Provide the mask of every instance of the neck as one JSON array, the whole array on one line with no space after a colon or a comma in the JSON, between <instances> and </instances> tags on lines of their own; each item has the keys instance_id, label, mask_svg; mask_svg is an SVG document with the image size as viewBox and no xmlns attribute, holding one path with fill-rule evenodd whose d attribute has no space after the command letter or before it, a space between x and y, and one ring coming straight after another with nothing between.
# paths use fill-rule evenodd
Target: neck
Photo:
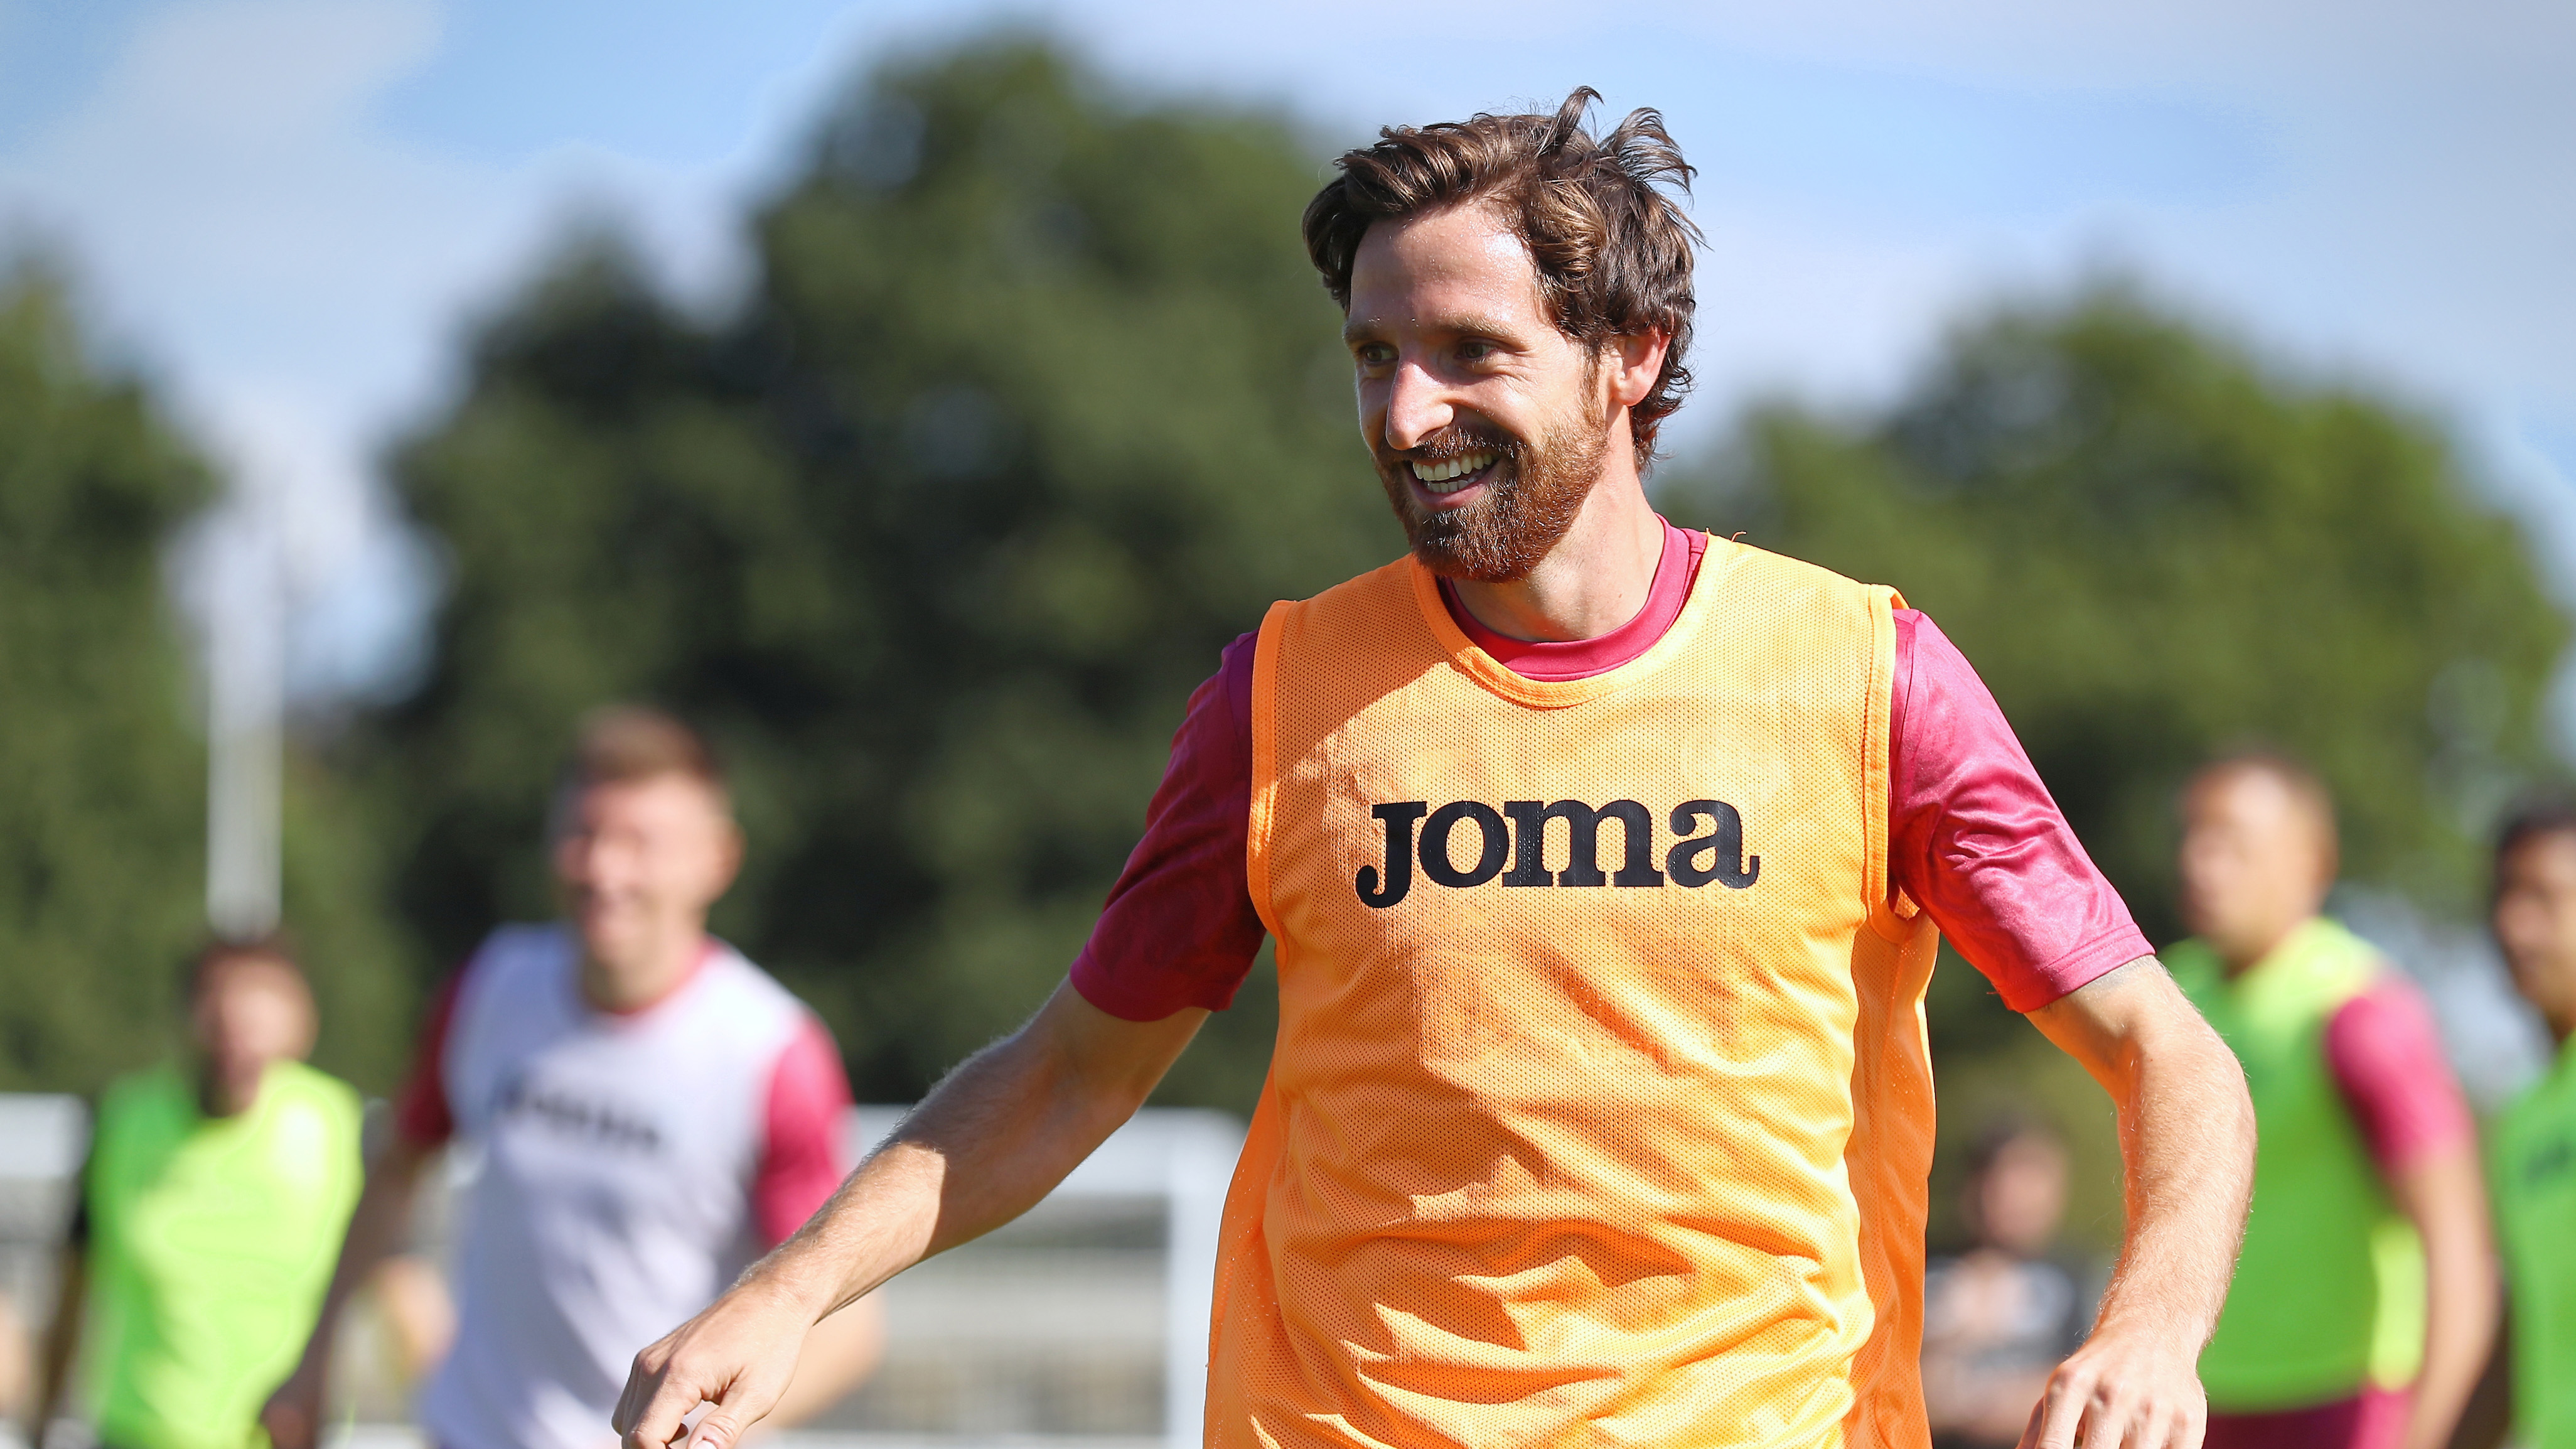
<instances>
[{"instance_id":1,"label":"neck","mask_svg":"<svg viewBox=\"0 0 2576 1449\"><path fill-rule=\"evenodd\" d=\"M601 952L586 943L579 969L579 988L586 1002L596 1009L620 1014L648 1008L666 998L684 982L707 947L703 926L683 932L677 932L621 954L613 966L604 960Z\"/></svg>"},{"instance_id":2,"label":"neck","mask_svg":"<svg viewBox=\"0 0 2576 1449\"><path fill-rule=\"evenodd\" d=\"M2242 975L2279 950L2284 943L2314 916L2302 917L2257 946L2240 946L2232 950L2220 950L2220 959L2226 975L2231 979Z\"/></svg>"},{"instance_id":3,"label":"neck","mask_svg":"<svg viewBox=\"0 0 2576 1449\"><path fill-rule=\"evenodd\" d=\"M1587 496L1575 522L1553 550L1523 579L1501 583L1453 582L1457 599L1479 623L1504 636L1528 641L1559 642L1596 638L1617 630L1641 613L1651 592L1664 541L1664 525L1646 499L1623 413L1613 428L1612 446L1605 452L1602 477Z\"/></svg>"},{"instance_id":4,"label":"neck","mask_svg":"<svg viewBox=\"0 0 2576 1449\"><path fill-rule=\"evenodd\" d=\"M227 1118L245 1111L255 1102L265 1067L242 1071L227 1072L211 1061L206 1061L199 1068L198 1097L201 1112L208 1117Z\"/></svg>"}]
</instances>

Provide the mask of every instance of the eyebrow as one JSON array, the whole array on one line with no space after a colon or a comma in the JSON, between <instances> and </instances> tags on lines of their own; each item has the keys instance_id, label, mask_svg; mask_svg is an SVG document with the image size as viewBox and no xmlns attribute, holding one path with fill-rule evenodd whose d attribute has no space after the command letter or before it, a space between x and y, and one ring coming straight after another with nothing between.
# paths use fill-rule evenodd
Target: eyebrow
<instances>
[{"instance_id":1,"label":"eyebrow","mask_svg":"<svg viewBox=\"0 0 2576 1449\"><path fill-rule=\"evenodd\" d=\"M1477 314L1434 319L1426 325L1420 317L1411 320L1418 330L1459 334L1469 334L1503 341L1514 337L1516 332L1499 317L1490 313ZM1390 326L1383 317L1354 317L1347 319L1342 331L1342 338L1347 345L1381 333Z\"/></svg>"}]
</instances>

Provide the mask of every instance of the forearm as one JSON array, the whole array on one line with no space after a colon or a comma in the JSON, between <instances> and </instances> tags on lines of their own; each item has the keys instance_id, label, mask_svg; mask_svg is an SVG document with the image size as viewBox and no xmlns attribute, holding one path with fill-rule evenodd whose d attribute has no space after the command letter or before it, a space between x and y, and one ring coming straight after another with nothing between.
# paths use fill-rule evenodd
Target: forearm
<instances>
[{"instance_id":1,"label":"forearm","mask_svg":"<svg viewBox=\"0 0 2576 1449\"><path fill-rule=\"evenodd\" d=\"M399 1243L406 1228L420 1171L433 1150L396 1140L371 1165L359 1199L354 1208L304 1356L307 1364L318 1364L325 1355L348 1301Z\"/></svg>"},{"instance_id":2,"label":"forearm","mask_svg":"<svg viewBox=\"0 0 2576 1449\"><path fill-rule=\"evenodd\" d=\"M707 1309L638 1354L613 1419L628 1449L663 1449L680 1435L685 1416L702 1403L718 1404L693 1430L693 1443L730 1448L791 1391L816 1323L925 1256L987 1232L1036 1203L1143 1102L1208 1014L1191 1008L1156 1022L1131 1022L1108 1016L1065 985L1018 1033L962 1064L800 1229Z\"/></svg>"},{"instance_id":3,"label":"forearm","mask_svg":"<svg viewBox=\"0 0 2576 1449\"><path fill-rule=\"evenodd\" d=\"M2487 1364L2499 1314L2501 1293L2487 1221L2485 1198L2474 1152L2464 1147L2396 1173L2391 1181L2397 1201L2417 1226L2426 1255L2427 1317L2423 1360L2411 1396L2407 1449L2439 1449L2447 1443Z\"/></svg>"},{"instance_id":4,"label":"forearm","mask_svg":"<svg viewBox=\"0 0 2576 1449\"><path fill-rule=\"evenodd\" d=\"M2232 1279L2249 1204L2256 1128L2239 1063L2217 1035L2195 1017L2175 1040L2138 1053L2127 1082L2115 1087L2125 1168L2127 1225L2122 1252L2096 1322L2106 1324L2134 1318L2186 1333L2195 1351L2214 1329Z\"/></svg>"},{"instance_id":5,"label":"forearm","mask_svg":"<svg viewBox=\"0 0 2576 1449\"><path fill-rule=\"evenodd\" d=\"M2229 1048L2186 1001L2155 961L2132 962L2032 1016L2033 1023L2084 1066L2115 1103L2123 1159L2126 1220L2123 1249L2096 1319L2097 1328L2134 1327L2180 1338L2196 1354L2214 1328L2232 1277L2251 1193L2256 1124L2240 1065Z\"/></svg>"},{"instance_id":6,"label":"forearm","mask_svg":"<svg viewBox=\"0 0 2576 1449\"><path fill-rule=\"evenodd\" d=\"M2255 1134L2252 1108L2238 1061L2152 959L2140 959L2031 1014L2034 1024L2088 1069L2116 1104L2125 1170L2127 1225L2121 1257L2089 1337L2054 1373L2022 1440L2026 1449L2071 1449L2079 1442L2190 1446L2200 1443L2207 1408L2196 1365L2227 1297L2250 1196Z\"/></svg>"},{"instance_id":7,"label":"forearm","mask_svg":"<svg viewBox=\"0 0 2576 1449\"><path fill-rule=\"evenodd\" d=\"M41 1447L46 1426L59 1414L71 1364L81 1339L86 1301L87 1255L78 1247L66 1247L59 1263L55 1309L42 1341L37 1383L29 1404L29 1444Z\"/></svg>"},{"instance_id":8,"label":"forearm","mask_svg":"<svg viewBox=\"0 0 2576 1449\"><path fill-rule=\"evenodd\" d=\"M989 1232L1031 1208L1136 1110L1195 1028L1196 1019L1162 1029L1171 1045L1138 1058L1083 1050L1086 1030L1100 1014L1065 989L1020 1031L970 1058L949 1074L801 1229L746 1275L745 1281L791 1296L819 1318L851 1303L919 1260Z\"/></svg>"}]
</instances>

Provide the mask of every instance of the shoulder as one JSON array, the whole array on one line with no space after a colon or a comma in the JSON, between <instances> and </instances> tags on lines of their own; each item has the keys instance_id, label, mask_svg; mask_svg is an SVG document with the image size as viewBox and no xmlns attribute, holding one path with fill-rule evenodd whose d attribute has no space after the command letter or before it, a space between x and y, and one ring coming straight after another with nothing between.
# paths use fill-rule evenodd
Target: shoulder
<instances>
[{"instance_id":1,"label":"shoulder","mask_svg":"<svg viewBox=\"0 0 2576 1449\"><path fill-rule=\"evenodd\" d=\"M293 1100L309 1103L337 1118L345 1118L353 1127L363 1115L363 1099L355 1089L337 1077L302 1062L279 1062L269 1070L276 1076L276 1088Z\"/></svg>"},{"instance_id":2,"label":"shoulder","mask_svg":"<svg viewBox=\"0 0 2576 1449\"><path fill-rule=\"evenodd\" d=\"M2438 1026L2430 1001L2419 988L2383 959L2373 955L2368 972L2333 1010L2328 1020L2329 1048L2377 1055L2439 1042Z\"/></svg>"},{"instance_id":3,"label":"shoulder","mask_svg":"<svg viewBox=\"0 0 2576 1449\"><path fill-rule=\"evenodd\" d=\"M1273 632L1273 626L1283 619L1302 623L1359 622L1380 618L1392 611L1411 611L1416 588L1414 573L1418 566L1407 555L1340 583L1306 599L1280 602L1265 620L1263 632Z\"/></svg>"},{"instance_id":4,"label":"shoulder","mask_svg":"<svg viewBox=\"0 0 2576 1449\"><path fill-rule=\"evenodd\" d=\"M96 1131L103 1135L142 1116L164 1114L183 1102L193 1110L193 1097L175 1067L165 1064L114 1078L100 1095L97 1110L98 1124Z\"/></svg>"},{"instance_id":5,"label":"shoulder","mask_svg":"<svg viewBox=\"0 0 2576 1449\"><path fill-rule=\"evenodd\" d=\"M1872 608L1883 604L1892 611L1900 597L1891 587L1861 582L1817 564L1711 534L1702 569L1738 587L1750 587L1790 601L1844 608Z\"/></svg>"},{"instance_id":6,"label":"shoulder","mask_svg":"<svg viewBox=\"0 0 2576 1449\"><path fill-rule=\"evenodd\" d=\"M2165 947L2157 953L2158 960L2178 985L2188 992L2200 990L2215 984L2220 974L2219 964L2214 951L2197 938L2188 938Z\"/></svg>"},{"instance_id":7,"label":"shoulder","mask_svg":"<svg viewBox=\"0 0 2576 1449\"><path fill-rule=\"evenodd\" d=\"M815 1018L803 1002L774 978L730 945L718 943L715 956L705 967L690 1010L692 1031L716 1031L739 1045L757 1049L781 1049Z\"/></svg>"},{"instance_id":8,"label":"shoulder","mask_svg":"<svg viewBox=\"0 0 2576 1449\"><path fill-rule=\"evenodd\" d=\"M562 970L571 961L571 945L567 929L559 923L511 923L496 927L468 959L462 970L468 978L493 979Z\"/></svg>"},{"instance_id":9,"label":"shoulder","mask_svg":"<svg viewBox=\"0 0 2576 1449\"><path fill-rule=\"evenodd\" d=\"M568 933L559 924L505 924L494 929L459 969L451 985L456 1012L465 1013L478 1004L497 999L517 999L531 992L552 991L573 968L573 954Z\"/></svg>"}]
</instances>

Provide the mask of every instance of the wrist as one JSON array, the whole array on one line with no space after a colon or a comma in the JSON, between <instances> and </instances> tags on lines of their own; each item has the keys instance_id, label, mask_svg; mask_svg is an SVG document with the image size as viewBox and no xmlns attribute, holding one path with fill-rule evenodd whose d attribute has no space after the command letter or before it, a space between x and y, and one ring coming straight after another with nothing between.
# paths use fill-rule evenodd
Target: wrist
<instances>
[{"instance_id":1,"label":"wrist","mask_svg":"<svg viewBox=\"0 0 2576 1449\"><path fill-rule=\"evenodd\" d=\"M2092 1337L2109 1336L2142 1343L2152 1343L2196 1359L2215 1324L2205 1316L2179 1313L2163 1306L2116 1302L2106 1303L2097 1318Z\"/></svg>"},{"instance_id":2,"label":"wrist","mask_svg":"<svg viewBox=\"0 0 2576 1449\"><path fill-rule=\"evenodd\" d=\"M792 1315L802 1324L815 1323L839 1306L840 1275L819 1264L803 1260L813 1255L797 1253L774 1253L747 1270L735 1291L782 1315Z\"/></svg>"}]
</instances>

